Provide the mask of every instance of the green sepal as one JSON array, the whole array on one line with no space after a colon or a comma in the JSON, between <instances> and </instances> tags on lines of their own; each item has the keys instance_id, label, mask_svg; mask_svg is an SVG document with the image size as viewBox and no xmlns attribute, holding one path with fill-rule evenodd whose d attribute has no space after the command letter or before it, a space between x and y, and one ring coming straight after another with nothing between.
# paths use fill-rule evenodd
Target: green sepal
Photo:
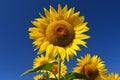
<instances>
[{"instance_id":1,"label":"green sepal","mask_svg":"<svg viewBox=\"0 0 120 80\"><path fill-rule=\"evenodd\" d=\"M76 73L69 73L65 75L66 79L67 80L80 79L85 79L86 80L87 78L85 75Z\"/></svg>"},{"instance_id":2,"label":"green sepal","mask_svg":"<svg viewBox=\"0 0 120 80\"><path fill-rule=\"evenodd\" d=\"M56 62L52 62L54 63L50 63L42 65L34 69L30 69L24 72L21 76L34 72L42 70L50 71L51 72L52 71L52 67L56 64L59 64Z\"/></svg>"}]
</instances>

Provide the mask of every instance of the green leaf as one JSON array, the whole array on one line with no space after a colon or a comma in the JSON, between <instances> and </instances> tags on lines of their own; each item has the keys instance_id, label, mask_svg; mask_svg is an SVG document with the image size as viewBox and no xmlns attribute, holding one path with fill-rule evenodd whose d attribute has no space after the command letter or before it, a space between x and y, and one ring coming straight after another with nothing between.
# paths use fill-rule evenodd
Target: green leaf
<instances>
[{"instance_id":1,"label":"green leaf","mask_svg":"<svg viewBox=\"0 0 120 80\"><path fill-rule=\"evenodd\" d=\"M87 77L85 75L76 73L69 73L65 75L66 79L67 80L80 79L87 79Z\"/></svg>"},{"instance_id":2,"label":"green leaf","mask_svg":"<svg viewBox=\"0 0 120 80\"><path fill-rule=\"evenodd\" d=\"M52 71L52 67L56 64L58 63L56 62L51 63L45 64L34 69L30 69L24 72L21 76L34 72L41 70L43 70Z\"/></svg>"}]
</instances>

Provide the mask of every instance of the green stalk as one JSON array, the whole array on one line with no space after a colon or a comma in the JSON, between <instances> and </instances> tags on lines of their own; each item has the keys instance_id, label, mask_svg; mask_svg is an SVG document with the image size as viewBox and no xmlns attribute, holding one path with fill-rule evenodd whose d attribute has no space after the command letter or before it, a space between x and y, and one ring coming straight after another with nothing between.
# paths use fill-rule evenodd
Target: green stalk
<instances>
[{"instance_id":1,"label":"green stalk","mask_svg":"<svg viewBox=\"0 0 120 80\"><path fill-rule=\"evenodd\" d=\"M47 80L49 80L49 77L48 72L46 72Z\"/></svg>"},{"instance_id":2,"label":"green stalk","mask_svg":"<svg viewBox=\"0 0 120 80\"><path fill-rule=\"evenodd\" d=\"M59 53L58 55L58 80L60 80L61 68L61 58Z\"/></svg>"}]
</instances>

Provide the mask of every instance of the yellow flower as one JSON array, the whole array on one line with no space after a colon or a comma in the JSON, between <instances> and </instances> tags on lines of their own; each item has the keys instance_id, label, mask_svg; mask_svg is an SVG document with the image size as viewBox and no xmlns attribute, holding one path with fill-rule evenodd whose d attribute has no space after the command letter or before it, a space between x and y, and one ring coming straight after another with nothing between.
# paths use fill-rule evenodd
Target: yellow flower
<instances>
[{"instance_id":1,"label":"yellow flower","mask_svg":"<svg viewBox=\"0 0 120 80\"><path fill-rule=\"evenodd\" d=\"M52 62L54 60L52 60L45 56L41 55L41 57L38 56L38 57L34 59L33 66L33 68L36 68L42 65Z\"/></svg>"},{"instance_id":2,"label":"yellow flower","mask_svg":"<svg viewBox=\"0 0 120 80\"><path fill-rule=\"evenodd\" d=\"M46 80L48 80L43 77L45 76L38 74L40 75L38 75L32 78L35 80L44 80L42 79Z\"/></svg>"},{"instance_id":3,"label":"yellow flower","mask_svg":"<svg viewBox=\"0 0 120 80\"><path fill-rule=\"evenodd\" d=\"M116 73L112 73L108 75L105 79L106 80L120 80L120 76Z\"/></svg>"},{"instance_id":4,"label":"yellow flower","mask_svg":"<svg viewBox=\"0 0 120 80\"><path fill-rule=\"evenodd\" d=\"M50 74L50 78L55 78L55 75L58 79L58 64L57 64L53 66L52 69L52 73L48 73ZM62 61L61 66L61 72L60 76L61 74L61 78L64 77L67 72L67 67L66 66Z\"/></svg>"},{"instance_id":5,"label":"yellow flower","mask_svg":"<svg viewBox=\"0 0 120 80\"><path fill-rule=\"evenodd\" d=\"M105 64L104 66L103 61L101 61L100 57L99 57L96 55L95 54L92 58L89 53L88 55L87 53L87 55L84 56L86 57L81 57L81 58L76 60L78 61L77 67L74 68L73 71L74 72L81 74L83 74L87 76L88 78L88 80L103 80L106 74L107 70L105 68Z\"/></svg>"},{"instance_id":6,"label":"yellow flower","mask_svg":"<svg viewBox=\"0 0 120 80\"><path fill-rule=\"evenodd\" d=\"M40 18L36 18L34 22L33 20L32 23L35 27L33 27L29 28L29 31L30 39L32 39L34 40L33 45L36 46L35 49L36 51L38 48L38 54L40 54L46 51L46 56L51 57L53 58L57 56L57 54L61 54L60 55L63 61L66 57L67 61L69 61L69 55L72 59L74 56L75 55L77 55L76 50L81 50L79 46L80 45L86 47L87 42L83 41L86 39L90 38L90 36L83 34L85 32L89 30L89 28L87 26L87 22L84 22L84 16L79 16L80 12L74 12L74 8L70 8L69 10L66 4L64 8L63 7L62 9L60 5L58 5L58 10L56 11L51 5L49 11L45 8L44 7L45 16L44 16L40 14Z\"/></svg>"}]
</instances>

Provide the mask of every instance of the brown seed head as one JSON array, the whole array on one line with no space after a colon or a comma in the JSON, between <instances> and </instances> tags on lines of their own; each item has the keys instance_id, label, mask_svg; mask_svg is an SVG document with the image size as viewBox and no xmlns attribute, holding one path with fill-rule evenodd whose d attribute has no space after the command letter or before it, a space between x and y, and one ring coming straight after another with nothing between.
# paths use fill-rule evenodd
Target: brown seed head
<instances>
[{"instance_id":1,"label":"brown seed head","mask_svg":"<svg viewBox=\"0 0 120 80\"><path fill-rule=\"evenodd\" d=\"M57 21L50 23L50 26L49 24L46 30L46 35L49 42L56 46L59 46L64 47L70 44L73 40L75 35L72 25L67 22L63 20L58 20L60 21Z\"/></svg>"}]
</instances>

